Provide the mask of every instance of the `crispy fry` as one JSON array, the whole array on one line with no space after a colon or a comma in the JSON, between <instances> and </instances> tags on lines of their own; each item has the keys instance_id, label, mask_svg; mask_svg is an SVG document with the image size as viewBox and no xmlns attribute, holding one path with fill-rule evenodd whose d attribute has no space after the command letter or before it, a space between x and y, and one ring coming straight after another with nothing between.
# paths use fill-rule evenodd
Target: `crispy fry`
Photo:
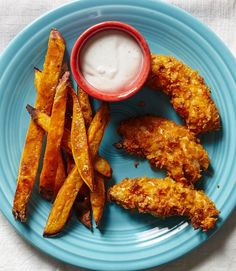
<instances>
[{"instance_id":1,"label":"crispy fry","mask_svg":"<svg viewBox=\"0 0 236 271\"><path fill-rule=\"evenodd\" d=\"M36 91L38 90L39 86L40 79L42 75L42 71L35 67L34 68L34 74L35 78L34 82Z\"/></svg>"},{"instance_id":2,"label":"crispy fry","mask_svg":"<svg viewBox=\"0 0 236 271\"><path fill-rule=\"evenodd\" d=\"M31 120L28 130L19 168L17 184L14 200L13 209L13 216L23 222L25 222L27 218L27 209L28 203L34 183L38 168L44 134L44 131ZM65 42L61 35L57 30L53 29L50 33L47 53L45 59L44 68L38 83L37 76L35 85L37 89L37 93L35 105L39 110L44 110L48 114L50 114L56 87L58 81L65 50Z\"/></svg>"},{"instance_id":3,"label":"crispy fry","mask_svg":"<svg viewBox=\"0 0 236 271\"><path fill-rule=\"evenodd\" d=\"M50 33L48 48L48 51L45 59L44 68L42 74L41 80L39 80L39 87L37 90L39 95L41 95L44 100L44 104L37 104L37 98L36 101L36 108L40 110L44 110L48 114L50 114L54 98L55 92L55 88L58 82L61 70L65 49L65 42L60 32L54 29Z\"/></svg>"},{"instance_id":4,"label":"crispy fry","mask_svg":"<svg viewBox=\"0 0 236 271\"><path fill-rule=\"evenodd\" d=\"M92 160L90 156L90 154L87 135L86 129L80 104L76 95L73 89L72 88L70 92L73 100L73 112L71 130L71 140L72 154L77 168L82 178L91 190L93 190L93 171Z\"/></svg>"},{"instance_id":5,"label":"crispy fry","mask_svg":"<svg viewBox=\"0 0 236 271\"><path fill-rule=\"evenodd\" d=\"M90 229L92 228L92 224L90 206L90 192L86 184L84 183L79 192L76 199L74 204L74 208L76 215L77 219L84 225L88 228Z\"/></svg>"},{"instance_id":6,"label":"crispy fry","mask_svg":"<svg viewBox=\"0 0 236 271\"><path fill-rule=\"evenodd\" d=\"M80 104L84 119L85 123L85 126L88 128L90 126L92 119L92 109L90 103L88 94L82 90L82 89L78 87L78 97Z\"/></svg>"},{"instance_id":7,"label":"crispy fry","mask_svg":"<svg viewBox=\"0 0 236 271\"><path fill-rule=\"evenodd\" d=\"M91 156L91 157L95 158L98 152L98 148L100 144L102 138L107 124L109 120L110 115L109 112L109 107L107 103L102 103L101 107L99 109L95 115L88 130L88 138Z\"/></svg>"},{"instance_id":8,"label":"crispy fry","mask_svg":"<svg viewBox=\"0 0 236 271\"><path fill-rule=\"evenodd\" d=\"M49 129L47 136L47 140L44 158L42 171L40 177L40 187L39 189L41 196L48 200L52 200L55 193L54 188L55 184L55 180L58 164L58 156L59 156L61 140L63 135L65 118L66 104L67 92L69 85L69 78L70 74L69 72L65 72L57 87L53 105L52 112Z\"/></svg>"},{"instance_id":9,"label":"crispy fry","mask_svg":"<svg viewBox=\"0 0 236 271\"><path fill-rule=\"evenodd\" d=\"M27 105L27 109L32 118L44 131L48 132L49 127L50 123L50 117L46 114L36 109L29 105ZM96 170L105 177L110 178L112 173L112 170L110 166L108 161L107 161L103 158L97 155L94 161L94 166L95 170ZM70 132L69 130L65 128L61 143L61 146L65 149L68 154L71 154L71 139Z\"/></svg>"},{"instance_id":10,"label":"crispy fry","mask_svg":"<svg viewBox=\"0 0 236 271\"><path fill-rule=\"evenodd\" d=\"M108 161L103 158L99 156L96 156L94 163L94 169L99 173L105 177L107 178L111 178L112 174L112 169Z\"/></svg>"},{"instance_id":11,"label":"crispy fry","mask_svg":"<svg viewBox=\"0 0 236 271\"><path fill-rule=\"evenodd\" d=\"M86 227L90 229L92 228L92 219L90 207L90 192L86 184L83 184L83 185L78 194L74 204L74 209L77 219ZM78 92L77 94L78 98L81 108L86 128L87 130L90 125L92 120L92 111L90 103L88 94L78 87Z\"/></svg>"},{"instance_id":12,"label":"crispy fry","mask_svg":"<svg viewBox=\"0 0 236 271\"><path fill-rule=\"evenodd\" d=\"M65 165L63 159L62 154L63 153L59 152L58 159L58 164L55 180L54 194L54 198L55 198L63 184L66 178Z\"/></svg>"},{"instance_id":13,"label":"crispy fry","mask_svg":"<svg viewBox=\"0 0 236 271\"><path fill-rule=\"evenodd\" d=\"M69 175L69 174L74 167L75 165L74 159L73 159L72 155L68 154L67 155L67 175Z\"/></svg>"},{"instance_id":14,"label":"crispy fry","mask_svg":"<svg viewBox=\"0 0 236 271\"><path fill-rule=\"evenodd\" d=\"M26 108L32 119L32 120L46 132L50 131L49 130L50 124L50 116L49 116L45 113L35 108L28 104L27 104ZM69 131L68 132L69 134Z\"/></svg>"},{"instance_id":15,"label":"crispy fry","mask_svg":"<svg viewBox=\"0 0 236 271\"><path fill-rule=\"evenodd\" d=\"M54 196L55 198L57 194L60 189L66 178L66 175L64 162L61 153L59 153L58 159L58 163L57 172L55 180L55 190ZM35 82L36 86L35 87L37 91L39 81L42 74L42 73L39 69L35 67L34 70ZM68 66L66 62L63 62L63 64L61 69L61 73L63 76L64 72L68 71ZM47 129L50 125L50 117L45 113L44 113L47 117L43 120L47 123L46 124ZM31 111L35 109L28 105L26 107L28 111ZM40 113L39 116L40 118ZM45 129L44 130L45 132Z\"/></svg>"},{"instance_id":16,"label":"crispy fry","mask_svg":"<svg viewBox=\"0 0 236 271\"><path fill-rule=\"evenodd\" d=\"M65 181L57 196L55 200L46 225L44 233L44 236L51 236L59 233L65 224L69 216L70 212L83 181L78 171L76 165L71 171L69 175ZM95 144L92 149L93 151L92 155L96 155L106 127L103 122L107 124L108 118L101 123L98 124L96 120L100 120L100 117L96 116L97 114L101 115L102 112L107 111L109 116L109 108L107 104L103 104L98 111L95 116L90 126L95 126L96 128L91 127L88 132L88 142L89 146L92 142L90 140L94 140ZM102 197L101 198L102 184L99 183L104 181L100 176L98 183L94 196L99 195L96 203L95 200L96 205L101 206L95 208L96 220L98 224L102 213L101 207ZM92 160L95 157L91 156ZM101 129L104 132L100 132ZM89 134L93 132L95 134ZM105 111L104 106L106 109Z\"/></svg>"},{"instance_id":17,"label":"crispy fry","mask_svg":"<svg viewBox=\"0 0 236 271\"><path fill-rule=\"evenodd\" d=\"M76 167L74 167L67 178L66 179L63 185L59 191L55 200L47 221L46 226L44 230L43 236L46 237L53 236L59 233L64 226L68 219L70 214L71 209L78 193L78 192L83 184L84 183Z\"/></svg>"},{"instance_id":18,"label":"crispy fry","mask_svg":"<svg viewBox=\"0 0 236 271\"><path fill-rule=\"evenodd\" d=\"M99 226L100 221L103 213L105 202L105 189L104 180L99 174L95 174L95 188L93 192L90 192L90 200L92 208L94 220L95 220L97 226Z\"/></svg>"},{"instance_id":19,"label":"crispy fry","mask_svg":"<svg viewBox=\"0 0 236 271\"><path fill-rule=\"evenodd\" d=\"M109 108L107 103L103 103L93 119L91 124L88 130L88 134L90 150L92 157L96 157L98 151L98 147L100 144L104 131L109 119ZM90 192L90 200L93 213L94 219L98 227L102 216L105 203L105 192L104 179L96 173L95 178L95 186L94 191ZM102 125L103 128L98 129Z\"/></svg>"}]
</instances>

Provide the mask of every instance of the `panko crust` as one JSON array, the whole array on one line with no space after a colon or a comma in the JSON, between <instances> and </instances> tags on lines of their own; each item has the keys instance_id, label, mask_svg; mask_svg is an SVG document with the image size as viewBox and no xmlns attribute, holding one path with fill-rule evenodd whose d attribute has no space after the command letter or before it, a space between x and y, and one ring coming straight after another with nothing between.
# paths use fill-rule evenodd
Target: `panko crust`
<instances>
[{"instance_id":1,"label":"panko crust","mask_svg":"<svg viewBox=\"0 0 236 271\"><path fill-rule=\"evenodd\" d=\"M158 90L162 90L171 97L171 102L175 110L184 120L188 129L197 134L201 134L210 131L220 129L220 118L219 113L212 99L210 90L205 83L203 78L199 74L198 72L193 70L188 66L175 58L171 56L168 56L152 54L152 60L151 71L147 83L151 88Z\"/></svg>"},{"instance_id":2,"label":"panko crust","mask_svg":"<svg viewBox=\"0 0 236 271\"><path fill-rule=\"evenodd\" d=\"M202 170L206 170L208 168L210 161L206 151L192 132L189 131L186 127L179 125L172 121L160 117L148 115L150 116L142 116L123 121L118 128L118 133L123 137L122 141L115 145L119 148L122 148L131 154L137 155L148 159L151 165L158 168L163 168L167 170L169 176L175 180L190 185L197 181L202 175Z\"/></svg>"},{"instance_id":3,"label":"panko crust","mask_svg":"<svg viewBox=\"0 0 236 271\"><path fill-rule=\"evenodd\" d=\"M148 213L161 218L177 215L182 216L187 216L190 220L195 230L196 229L201 228L204 232L214 227L218 217L219 213L214 204L203 191L197 191L183 185L183 184L174 182L171 178L160 179L154 178L143 177L132 179L127 178L110 188L108 192L108 199L122 206L127 209L137 209L141 213Z\"/></svg>"}]
</instances>

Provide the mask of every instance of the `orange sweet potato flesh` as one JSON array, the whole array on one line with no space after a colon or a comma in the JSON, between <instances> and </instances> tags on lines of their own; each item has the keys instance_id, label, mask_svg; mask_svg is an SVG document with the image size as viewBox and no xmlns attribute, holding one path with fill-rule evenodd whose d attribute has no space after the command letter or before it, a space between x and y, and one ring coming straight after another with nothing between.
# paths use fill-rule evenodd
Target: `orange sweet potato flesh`
<instances>
[{"instance_id":1,"label":"orange sweet potato flesh","mask_svg":"<svg viewBox=\"0 0 236 271\"><path fill-rule=\"evenodd\" d=\"M102 157L98 155L97 155L94 160L94 167L95 171L99 173L103 176L107 178L111 178L112 174L112 169L108 161Z\"/></svg>"},{"instance_id":2,"label":"orange sweet potato flesh","mask_svg":"<svg viewBox=\"0 0 236 271\"><path fill-rule=\"evenodd\" d=\"M89 127L88 132L88 139L91 156L93 160L97 155L99 146L104 134L106 126L107 126L110 116L109 108L108 103L102 103L101 107L99 109L95 115Z\"/></svg>"},{"instance_id":3,"label":"orange sweet potato flesh","mask_svg":"<svg viewBox=\"0 0 236 271\"><path fill-rule=\"evenodd\" d=\"M58 193L56 198L54 202L45 227L44 231L43 236L46 237L57 235L61 231L68 219L73 205L77 195L80 189L84 182L80 176L80 175L76 167L74 167L65 181Z\"/></svg>"},{"instance_id":4,"label":"orange sweet potato flesh","mask_svg":"<svg viewBox=\"0 0 236 271\"><path fill-rule=\"evenodd\" d=\"M69 175L62 186L54 202L53 206L49 215L47 223L44 232L44 237L56 235L61 231L65 224L68 219L71 209L74 203L80 189L83 183L83 180L75 165L74 168L70 171ZM92 159L97 155L98 149L104 133L107 123L109 119L109 109L108 105L104 103L100 108L96 114L92 122L88 131L88 142L89 146L94 144L92 148L93 152L91 152L92 155ZM101 194L102 196L102 185L100 182L104 180L100 176L98 183L100 183L96 187L96 194L92 197L99 196L98 200L92 200L96 207L95 213L96 213L97 222L98 224L100 219L99 216L101 215L103 208L101 203L102 199ZM102 122L100 122L101 116L105 116L102 118ZM90 140L94 140L94 143L90 141Z\"/></svg>"},{"instance_id":5,"label":"orange sweet potato flesh","mask_svg":"<svg viewBox=\"0 0 236 271\"><path fill-rule=\"evenodd\" d=\"M106 197L105 194L105 190L104 179L99 174L95 174L95 188L93 192L90 192L90 200L92 208L94 220L95 220L97 226L99 226L100 221L103 213Z\"/></svg>"},{"instance_id":6,"label":"orange sweet potato flesh","mask_svg":"<svg viewBox=\"0 0 236 271\"><path fill-rule=\"evenodd\" d=\"M109 108L107 103L103 103L93 119L91 124L88 130L88 137L91 155L92 157L96 157L101 140L110 116L109 113ZM104 208L105 202L105 191L104 180L99 174L95 174L95 184L94 191L90 191L90 201L93 213L93 216L95 221L98 227L102 216ZM102 128L98 127L102 126Z\"/></svg>"},{"instance_id":7,"label":"orange sweet potato flesh","mask_svg":"<svg viewBox=\"0 0 236 271\"><path fill-rule=\"evenodd\" d=\"M92 161L90 154L88 142L87 133L84 120L83 115L80 104L76 95L73 89L71 89L70 93L72 97L73 101L73 112L71 128L71 144L72 154L77 168L81 176L84 181L88 186L91 191L93 190L93 173L94 175Z\"/></svg>"},{"instance_id":8,"label":"orange sweet potato flesh","mask_svg":"<svg viewBox=\"0 0 236 271\"><path fill-rule=\"evenodd\" d=\"M32 118L44 131L48 132L49 127L50 123L50 117L46 114L34 108L29 105L27 105L27 109ZM108 161L107 161L103 158L97 155L94 160L94 169L107 178L111 178L112 172L112 170L110 166ZM61 143L62 148L64 148L68 154L71 154L71 140L70 131L66 128L65 128Z\"/></svg>"},{"instance_id":9,"label":"orange sweet potato flesh","mask_svg":"<svg viewBox=\"0 0 236 271\"><path fill-rule=\"evenodd\" d=\"M36 91L38 90L39 86L40 79L42 75L42 71L35 67L34 68L34 74L35 78L34 82Z\"/></svg>"},{"instance_id":10,"label":"orange sweet potato flesh","mask_svg":"<svg viewBox=\"0 0 236 271\"><path fill-rule=\"evenodd\" d=\"M54 194L54 198L56 197L66 178L66 173L64 161L62 155L61 151L60 153L59 151L58 160L58 165L55 179Z\"/></svg>"},{"instance_id":11,"label":"orange sweet potato flesh","mask_svg":"<svg viewBox=\"0 0 236 271\"><path fill-rule=\"evenodd\" d=\"M86 128L88 128L90 125L92 121L93 116L88 94L80 88L78 86L78 97L81 108L83 115L85 123Z\"/></svg>"},{"instance_id":12,"label":"orange sweet potato flesh","mask_svg":"<svg viewBox=\"0 0 236 271\"><path fill-rule=\"evenodd\" d=\"M70 72L65 72L59 83L57 87L53 105L49 128L48 132L47 137L46 147L44 156L43 165L40 177L40 182L39 189L41 196L47 200L51 201L53 198L55 193L54 189L57 170L58 164L58 158L60 150L61 141L64 131L65 114L66 108L67 95L67 91L69 87L70 81Z\"/></svg>"},{"instance_id":13,"label":"orange sweet potato flesh","mask_svg":"<svg viewBox=\"0 0 236 271\"><path fill-rule=\"evenodd\" d=\"M44 130L37 125L32 120L30 122L21 159L18 173L17 184L12 211L15 218L23 222L27 221L27 207L35 180L38 168L44 134ZM50 33L47 52L45 59L44 68L39 80L36 79L35 86L37 91L35 105L37 109L45 111L49 115L51 112L55 90L59 77L63 60L65 49L65 42L59 31L53 29Z\"/></svg>"},{"instance_id":14,"label":"orange sweet potato flesh","mask_svg":"<svg viewBox=\"0 0 236 271\"><path fill-rule=\"evenodd\" d=\"M84 183L78 194L76 199L74 203L74 208L75 214L77 218L83 225L89 229L93 228L92 227L92 220L90 204L90 192L88 186ZM88 94L78 87L77 95L81 108L86 128L87 130L90 125L92 121L93 113L92 115L92 110Z\"/></svg>"},{"instance_id":15,"label":"orange sweet potato flesh","mask_svg":"<svg viewBox=\"0 0 236 271\"><path fill-rule=\"evenodd\" d=\"M90 198L89 189L85 183L84 183L79 191L74 203L73 207L77 218L81 223L89 229L93 228L92 227L92 224L90 206ZM68 156L67 154L67 172L69 176L69 174L73 168L75 166L73 157L69 154Z\"/></svg>"}]
</instances>

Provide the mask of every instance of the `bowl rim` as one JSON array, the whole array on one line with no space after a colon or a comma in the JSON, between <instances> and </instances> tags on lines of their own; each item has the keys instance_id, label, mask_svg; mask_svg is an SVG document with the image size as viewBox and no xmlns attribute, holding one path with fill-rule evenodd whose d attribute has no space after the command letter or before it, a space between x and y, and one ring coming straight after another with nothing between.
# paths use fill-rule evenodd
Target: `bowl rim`
<instances>
[{"instance_id":1,"label":"bowl rim","mask_svg":"<svg viewBox=\"0 0 236 271\"><path fill-rule=\"evenodd\" d=\"M105 21L94 25L85 30L78 38L73 46L71 55L70 59L70 63L73 76L78 85L88 94L93 97L104 101L108 101L112 102L119 101L126 99L132 96L140 90L145 83L150 71L151 63L151 55L149 47L146 40L140 32L135 28L128 24L118 21ZM107 30L118 30L127 33L133 37L140 47L142 51L143 55L143 59L142 68L139 72L137 78L131 86L131 87L124 91L114 92L106 92L98 89L93 86L87 82L82 73L80 65L78 60L83 47L86 43L91 38L98 33Z\"/></svg>"}]
</instances>

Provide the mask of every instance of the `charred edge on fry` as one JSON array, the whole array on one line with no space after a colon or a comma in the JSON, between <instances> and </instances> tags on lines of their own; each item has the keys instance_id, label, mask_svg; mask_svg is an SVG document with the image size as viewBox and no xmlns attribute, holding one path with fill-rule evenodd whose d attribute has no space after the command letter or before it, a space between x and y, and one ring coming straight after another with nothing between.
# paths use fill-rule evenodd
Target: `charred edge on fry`
<instances>
[{"instance_id":1,"label":"charred edge on fry","mask_svg":"<svg viewBox=\"0 0 236 271\"><path fill-rule=\"evenodd\" d=\"M37 114L38 110L30 105L28 103L26 107L26 108L28 112L33 120L37 120Z\"/></svg>"},{"instance_id":2,"label":"charred edge on fry","mask_svg":"<svg viewBox=\"0 0 236 271\"><path fill-rule=\"evenodd\" d=\"M26 212L19 212L13 209L12 212L15 219L20 221L21 222L25 223L27 220Z\"/></svg>"},{"instance_id":3,"label":"charred edge on fry","mask_svg":"<svg viewBox=\"0 0 236 271\"><path fill-rule=\"evenodd\" d=\"M50 234L43 232L43 237L46 238L52 238L59 235L61 232L59 231L53 234Z\"/></svg>"},{"instance_id":4,"label":"charred edge on fry","mask_svg":"<svg viewBox=\"0 0 236 271\"><path fill-rule=\"evenodd\" d=\"M51 33L50 33L53 39L57 39L57 37L58 37L62 40L64 44L66 44L65 40L62 35L56 28L52 28L51 31Z\"/></svg>"},{"instance_id":5,"label":"charred edge on fry","mask_svg":"<svg viewBox=\"0 0 236 271\"><path fill-rule=\"evenodd\" d=\"M38 72L42 73L42 72L39 68L35 67L34 68L34 72Z\"/></svg>"}]
</instances>

